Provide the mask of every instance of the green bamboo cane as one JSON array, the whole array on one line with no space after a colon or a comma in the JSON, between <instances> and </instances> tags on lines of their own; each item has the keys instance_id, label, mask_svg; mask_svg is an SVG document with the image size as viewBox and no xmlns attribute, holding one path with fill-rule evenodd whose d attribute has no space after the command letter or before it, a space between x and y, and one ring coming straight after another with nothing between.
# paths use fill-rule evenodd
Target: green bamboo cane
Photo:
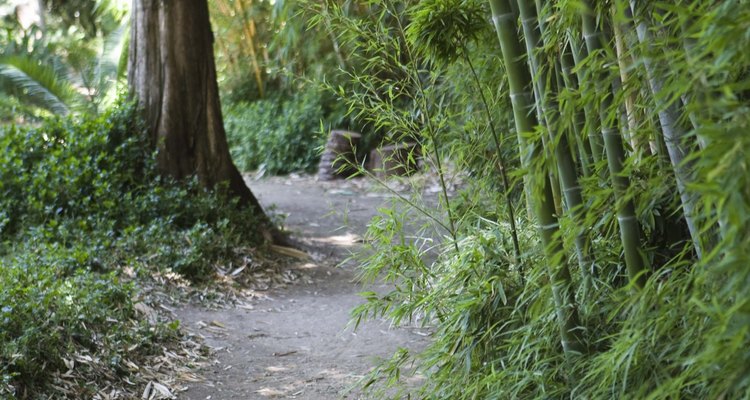
<instances>
[{"instance_id":1,"label":"green bamboo cane","mask_svg":"<svg viewBox=\"0 0 750 400\"><path fill-rule=\"evenodd\" d=\"M531 163L530 157L537 157L541 151L539 143L527 143L522 133L532 131L537 123L533 110L534 102L530 75L523 61L523 53L516 30L516 19L509 0L490 0L494 23L500 43L509 83L511 100L518 138L521 158L524 167L529 168ZM578 331L580 325L571 287L571 278L566 258L556 256L564 250L557 234L559 225L554 213L554 207L551 186L545 176L539 177L539 174L531 174L535 184L541 188L542 198L534 201L536 214L547 259L551 263L559 259L557 266L550 265L550 274L558 321L561 331L561 338L563 349L566 353L581 353L584 348Z\"/></svg>"},{"instance_id":2,"label":"green bamboo cane","mask_svg":"<svg viewBox=\"0 0 750 400\"><path fill-rule=\"evenodd\" d=\"M691 37L689 29L690 20L686 20L680 25L680 30L682 41L682 45L685 55L687 58L688 62L694 63L696 61L694 55L695 39ZM689 119L694 129L697 131L700 125L696 116L692 111L689 115ZM705 139L702 135L696 135L699 144L701 149L705 149L708 145ZM687 108L692 96L685 94L681 99L685 108Z\"/></svg>"},{"instance_id":3,"label":"green bamboo cane","mask_svg":"<svg viewBox=\"0 0 750 400\"><path fill-rule=\"evenodd\" d=\"M658 115L664 140L675 175L678 191L680 195L684 215L693 243L695 252L699 259L703 256L704 245L701 241L701 233L695 218L698 200L696 195L688 192L687 186L692 180L692 164L686 162L686 157L691 151L685 143L688 133L679 121L681 113L677 102L667 103L662 95L664 78L659 75L653 65L652 61L647 55L643 61L653 98L658 109ZM641 17L635 26L639 42L646 48L647 53L653 52L651 44L653 40L647 26L645 18ZM630 0L631 13L637 16L638 6L636 0ZM709 238L708 242L713 241Z\"/></svg>"},{"instance_id":4,"label":"green bamboo cane","mask_svg":"<svg viewBox=\"0 0 750 400\"><path fill-rule=\"evenodd\" d=\"M607 45L606 49L612 51L606 53L612 57L615 62L611 64L619 65L618 56L616 50L615 27L612 19L603 18L600 23L601 35L599 40ZM624 154L627 155L629 148L632 148L632 141L631 132L628 125L629 117L626 101L621 102L623 103L616 104L619 117L616 121L620 129L621 141L623 145ZM613 94L625 94L624 82L620 73L611 74L611 90ZM635 164L640 161L639 155L636 151L631 151ZM631 146L625 146L626 143ZM604 65L610 65L609 63Z\"/></svg>"},{"instance_id":5,"label":"green bamboo cane","mask_svg":"<svg viewBox=\"0 0 750 400\"><path fill-rule=\"evenodd\" d=\"M578 262L584 277L588 278L589 261L587 256L586 239L583 233L583 215L584 205L580 186L577 175L577 169L571 153L565 132L553 133L558 129L557 116L559 108L556 98L556 79L548 79L548 71L541 68L538 54L542 46L542 37L541 26L534 3L524 0L517 0L518 6L523 28L530 69L537 98L536 104L545 122L551 139L549 144L554 151L554 156L567 207L570 211L576 226L576 234L575 243Z\"/></svg>"},{"instance_id":6,"label":"green bamboo cane","mask_svg":"<svg viewBox=\"0 0 750 400\"><path fill-rule=\"evenodd\" d=\"M573 143L569 143L569 149L576 165L580 165L580 171L583 177L587 177L591 176L590 153L586 152L591 150L587 142L580 136L582 128L585 123L585 117L577 106L575 111L572 115L571 121L561 127L566 132L571 133L567 136L573 139ZM569 89L565 79L561 64L558 60L555 60L555 66L554 75L556 82L556 88L558 88L558 99L561 99L563 94L568 95ZM558 108L561 116L566 116L567 108L571 106L561 101L558 101Z\"/></svg>"},{"instance_id":7,"label":"green bamboo cane","mask_svg":"<svg viewBox=\"0 0 750 400\"><path fill-rule=\"evenodd\" d=\"M623 28L631 28L628 24L615 21L616 13L616 9L613 4L612 9L613 22L612 27L615 43L615 54L618 66L620 78L623 88L626 88L630 80L628 69L632 64L631 55L625 52L625 41L623 32ZM650 148L643 146L637 134L637 118L635 114L635 94L631 92L626 94L624 101L624 114L622 118L628 124L623 124L632 148L637 156L640 157L642 151L646 156L650 155Z\"/></svg>"},{"instance_id":8,"label":"green bamboo cane","mask_svg":"<svg viewBox=\"0 0 750 400\"><path fill-rule=\"evenodd\" d=\"M616 118L611 118L608 114L612 104L612 96L611 89L598 84L608 78L600 72L591 77L597 80L599 93L603 98L600 113L601 133L604 140L609 171L612 181L616 198L617 216L621 239L625 256L625 263L631 280L639 287L643 287L646 280L645 272L646 268L645 261L641 254L640 233L640 227L635 212L635 208L632 200L625 197L630 184L629 178L623 174L623 164L625 156L622 138L618 128ZM602 51L607 43L603 37L603 32L597 29L596 23L595 8L590 0L582 0L587 9L582 14L582 29L589 54L593 54L600 58L604 56Z\"/></svg>"},{"instance_id":9,"label":"green bamboo cane","mask_svg":"<svg viewBox=\"0 0 750 400\"><path fill-rule=\"evenodd\" d=\"M559 216L563 214L564 210L564 203L562 199L562 192L559 175L556 165L547 165L547 177L551 186L554 204L555 214ZM550 144L551 138L542 137L542 149L548 151L553 147ZM537 121L543 120L543 115L538 115ZM553 157L550 153L545 159L549 160ZM538 106L537 109L542 110Z\"/></svg>"},{"instance_id":10,"label":"green bamboo cane","mask_svg":"<svg viewBox=\"0 0 750 400\"><path fill-rule=\"evenodd\" d=\"M589 122L586 126L586 135L590 145L593 161L598 164L603 159L604 151L604 145L601 137L596 130L598 123L599 115L593 108L590 102L584 101L583 108ZM567 34L571 52L571 56L573 60L573 65L581 65L586 56L586 49L582 47L578 37L572 32L568 30ZM585 80L584 72L578 68L577 75L577 79L579 84Z\"/></svg>"},{"instance_id":11,"label":"green bamboo cane","mask_svg":"<svg viewBox=\"0 0 750 400\"><path fill-rule=\"evenodd\" d=\"M549 168L548 177L551 186L556 215L562 215L563 211L563 204L560 183L559 175L556 168ZM543 108L538 105L535 108L538 122L545 121L543 113ZM519 17L519 8L516 2L511 1L510 5L514 16ZM533 84L534 97L538 99L542 97L539 91L539 85ZM547 149L551 148L548 143L549 139L542 137L542 148ZM527 44L527 58L530 63L533 61L531 57L532 51ZM532 75L536 76L533 71L535 71L532 68Z\"/></svg>"},{"instance_id":12,"label":"green bamboo cane","mask_svg":"<svg viewBox=\"0 0 750 400\"><path fill-rule=\"evenodd\" d=\"M594 168L591 144L587 136L582 135L587 128L586 121L590 119L593 114L589 103L585 102L583 107L576 110L574 117L573 127L577 146L579 150L580 160L584 176L587 177L591 176ZM577 77L573 72L574 61L569 46L564 46L560 56L561 74L560 74L563 79L563 83L558 87L566 87L569 92L574 93L579 89Z\"/></svg>"}]
</instances>

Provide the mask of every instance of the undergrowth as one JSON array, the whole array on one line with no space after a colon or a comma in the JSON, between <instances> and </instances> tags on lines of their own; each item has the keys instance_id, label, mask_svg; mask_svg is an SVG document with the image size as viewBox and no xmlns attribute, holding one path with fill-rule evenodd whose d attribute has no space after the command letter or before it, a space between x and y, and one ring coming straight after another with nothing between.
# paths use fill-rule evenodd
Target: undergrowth
<instances>
[{"instance_id":1,"label":"undergrowth","mask_svg":"<svg viewBox=\"0 0 750 400\"><path fill-rule=\"evenodd\" d=\"M284 174L292 172L312 172L317 166L321 150L326 140L325 134L332 128L341 128L344 121L344 112L330 97L311 88L303 89L288 97L278 97L256 100L252 102L237 102L224 107L225 123L228 141L233 159L241 170L246 171L258 170L269 174Z\"/></svg>"},{"instance_id":2,"label":"undergrowth","mask_svg":"<svg viewBox=\"0 0 750 400\"><path fill-rule=\"evenodd\" d=\"M238 256L235 249L257 247L261 242L250 211L242 210L220 190L206 191L195 181L176 183L157 176L152 155L147 149L141 124L132 105L122 104L96 119L54 119L33 128L6 127L0 135L0 252L0 397L37 398L92 398L101 388L128 388L131 382L142 387L149 382L132 366L146 363L179 339L178 325L147 321L135 308L143 280L154 274L175 274L200 282L213 276L216 263L225 263ZM75 368L75 387L69 392L60 392L61 374Z\"/></svg>"}]
</instances>

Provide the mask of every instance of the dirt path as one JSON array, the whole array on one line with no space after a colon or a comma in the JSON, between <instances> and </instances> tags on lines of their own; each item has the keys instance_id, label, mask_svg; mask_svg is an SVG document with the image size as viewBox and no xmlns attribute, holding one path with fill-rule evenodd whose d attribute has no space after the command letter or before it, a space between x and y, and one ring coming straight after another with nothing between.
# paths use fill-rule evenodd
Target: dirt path
<instances>
[{"instance_id":1,"label":"dirt path","mask_svg":"<svg viewBox=\"0 0 750 400\"><path fill-rule=\"evenodd\" d=\"M193 384L179 398L202 400L287 398L302 399L358 399L362 395L349 389L374 365L375 358L390 357L398 347L421 348L427 341L426 333L418 329L394 329L384 322L369 322L355 332L348 326L350 310L363 300L356 294L364 290L385 291L386 286L376 285L365 288L354 282L356 266L335 267L357 246L357 238L364 232L367 223L387 196L375 193L366 193L353 184L317 182L307 176L249 181L251 187L265 208L274 205L277 213L287 214L285 226L312 248L313 261L300 266L303 279L287 288L270 290L249 307L214 310L187 307L177 313L186 328L204 336L208 345L216 349L217 362L205 372L206 382Z\"/></svg>"}]
</instances>

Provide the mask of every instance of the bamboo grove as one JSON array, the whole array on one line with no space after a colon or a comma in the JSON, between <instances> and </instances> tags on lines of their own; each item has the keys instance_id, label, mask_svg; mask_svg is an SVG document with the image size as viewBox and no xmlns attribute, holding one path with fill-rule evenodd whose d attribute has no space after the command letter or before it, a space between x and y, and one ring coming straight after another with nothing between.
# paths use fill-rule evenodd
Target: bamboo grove
<instances>
[{"instance_id":1,"label":"bamboo grove","mask_svg":"<svg viewBox=\"0 0 750 400\"><path fill-rule=\"evenodd\" d=\"M642 335L649 329L624 330L626 322L606 340L587 336L591 329L579 315L590 302L586 289L592 273L599 282L610 267L591 255L602 232L596 228L598 212L592 199L603 194L596 188L611 188L615 217L622 257L628 280L610 281L607 291L625 288L625 297L652 301L653 315L675 303L659 297L670 290L690 291L689 302L725 304L724 317L732 321L733 339L748 344L746 312L731 315L731 307L748 308L748 292L723 291L747 278L747 238L750 231L744 215L748 208L747 153L750 148L747 134L748 78L747 59L735 52L748 43L748 2L731 2L559 1L491 0L490 5L508 81L521 159L526 161L535 204L535 218L545 249L563 350L569 363L592 358L605 360L625 334ZM688 362L700 357L699 346L696 352L657 357L661 368L672 369L667 378L663 374L645 375L628 389L628 364L618 381L604 380L625 397L654 396L747 397L747 350L742 351L732 363L711 366L722 375L689 378ZM654 200L655 191L643 187L643 172L662 179L646 183L671 188L659 196L663 208L657 215L643 207L645 202ZM568 376L573 390L577 381L619 369L620 358L612 369L581 371L589 376ZM580 279L571 279L568 250L576 253ZM661 232L652 229L654 222L645 220L649 213L665 227ZM720 323L707 316L689 322L709 325ZM559 234L560 219L565 219L570 229ZM530 165L547 154L535 172ZM690 341L675 327L677 340ZM667 259L654 255L669 248ZM713 146L725 147L726 154L716 153ZM626 313L621 318L646 323ZM539 133L530 139L522 137L533 130ZM564 212L557 213L554 205L562 203ZM573 246L562 246L568 235ZM582 390L588 396L604 392ZM724 170L731 164L742 170ZM674 279L684 272L686 280ZM560 187L559 191L550 190L549 185Z\"/></svg>"},{"instance_id":2,"label":"bamboo grove","mask_svg":"<svg viewBox=\"0 0 750 400\"><path fill-rule=\"evenodd\" d=\"M449 234L435 262L429 262L427 241L410 241L402 230L414 217L395 208L371 223L368 241L374 251L364 258L365 278L386 277L396 288L385 295L366 293L367 302L355 311L356 319L384 315L399 324L417 317L435 329L433 345L415 354L402 349L372 375L368 387L387 375L391 384L415 363L417 372L429 375L419 394L422 398L747 398L750 394L750 158L750 5L747 1L529 0L426 0L416 2L368 1L366 17L347 15L336 2L309 5L316 23L332 27L349 64L344 85L328 85L360 120L386 132L386 140L417 140L425 158L441 176L441 210L434 214L417 197L404 201ZM470 193L451 198L446 189L445 163L470 170ZM469 198L479 192L492 199L492 204Z\"/></svg>"}]
</instances>

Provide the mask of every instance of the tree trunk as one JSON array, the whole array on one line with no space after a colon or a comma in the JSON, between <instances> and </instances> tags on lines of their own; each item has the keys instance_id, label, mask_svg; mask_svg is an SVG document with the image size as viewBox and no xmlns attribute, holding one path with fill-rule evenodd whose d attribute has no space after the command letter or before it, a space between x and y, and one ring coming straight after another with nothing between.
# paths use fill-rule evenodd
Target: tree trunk
<instances>
[{"instance_id":1,"label":"tree trunk","mask_svg":"<svg viewBox=\"0 0 750 400\"><path fill-rule=\"evenodd\" d=\"M152 146L157 150L157 165L162 174L179 180L194 176L208 189L225 183L231 195L238 197L241 205L254 208L261 221L271 226L261 207L231 160L222 119L213 51L213 39L206 0L178 1L148 0L133 0L131 39L128 70L128 82L131 92L137 99L146 121Z\"/></svg>"}]
</instances>

